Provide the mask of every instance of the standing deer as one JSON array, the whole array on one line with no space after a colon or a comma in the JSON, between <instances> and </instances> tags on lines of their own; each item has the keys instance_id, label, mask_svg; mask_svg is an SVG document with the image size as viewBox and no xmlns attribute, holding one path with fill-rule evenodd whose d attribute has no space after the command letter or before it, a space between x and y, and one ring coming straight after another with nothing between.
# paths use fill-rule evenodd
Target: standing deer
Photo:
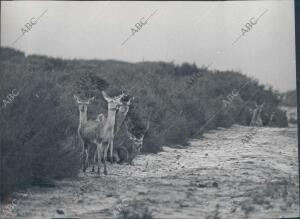
<instances>
[{"instance_id":1,"label":"standing deer","mask_svg":"<svg viewBox=\"0 0 300 219\"><path fill-rule=\"evenodd\" d=\"M106 118L104 114L101 113L97 115L97 117L96 121L101 122L99 123L103 124L101 127L101 130L99 129L95 131L99 131L103 134L104 125L106 123ZM92 172L96 172L95 171L94 167L97 162L97 145L90 150L90 151L93 158L92 168ZM96 133L97 136L100 133Z\"/></svg>"},{"instance_id":2,"label":"standing deer","mask_svg":"<svg viewBox=\"0 0 300 219\"><path fill-rule=\"evenodd\" d=\"M261 126L263 125L262 121L261 116L262 109L264 105L264 103L260 105L257 105L256 103L256 107L253 111L252 118L250 124L250 126Z\"/></svg>"},{"instance_id":3,"label":"standing deer","mask_svg":"<svg viewBox=\"0 0 300 219\"><path fill-rule=\"evenodd\" d=\"M96 158L98 155L98 173L100 173L101 162L103 159L104 165L104 174L107 174L106 162L107 154L107 150L110 149L110 156L113 157L113 143L115 134L114 132L116 116L116 112L122 104L121 99L125 96L124 91L121 95L114 97L110 97L102 90L102 94L108 105L108 113L107 118L102 114L98 114L96 121L87 120L87 107L94 98L90 98L90 99L86 101L80 100L75 94L74 97L77 102L79 106L79 113L80 111L79 121L78 136L83 146L83 156L85 155L85 159L83 158L83 171L85 171L89 165L89 155L93 144L95 144L97 153L95 153L94 158L94 162L95 164ZM125 109L121 111L127 114L128 110ZM130 105L130 101L128 101L128 106ZM92 170L94 172L94 165ZM124 121L125 117L124 117L122 122Z\"/></svg>"},{"instance_id":4,"label":"standing deer","mask_svg":"<svg viewBox=\"0 0 300 219\"><path fill-rule=\"evenodd\" d=\"M116 116L116 123L115 136L117 135L127 116L129 110L132 103L132 100L134 100L134 97L129 99L126 102L126 96L125 96L121 105L120 106ZM126 153L126 149L121 146L124 142L120 144L115 147L114 154L114 159L118 162L120 161L120 157L119 154Z\"/></svg>"},{"instance_id":5,"label":"standing deer","mask_svg":"<svg viewBox=\"0 0 300 219\"><path fill-rule=\"evenodd\" d=\"M122 101L120 106L118 108L116 115L114 138L116 136L125 120L131 104L133 98L132 98L127 101L123 101L124 97L120 100ZM119 151L119 148L115 148L117 149L113 151L113 158L118 162L120 159L117 152L115 151ZM95 164L98 156L95 150L94 157L94 162ZM99 114L97 120L98 118L100 120L99 116L100 118L101 116L101 120L107 119L101 114ZM94 172L94 165L92 171Z\"/></svg>"},{"instance_id":6,"label":"standing deer","mask_svg":"<svg viewBox=\"0 0 300 219\"><path fill-rule=\"evenodd\" d=\"M116 136L119 131L126 118L127 115L131 104L132 104L132 100L134 100L134 98L131 98L127 101L123 101L118 110L116 117L116 127L115 134Z\"/></svg>"},{"instance_id":7,"label":"standing deer","mask_svg":"<svg viewBox=\"0 0 300 219\"><path fill-rule=\"evenodd\" d=\"M83 149L82 155L83 169L84 173L89 166L89 156L91 148L93 143L92 139L96 137L96 130L99 129L103 129L104 123L105 121L100 120L96 121L91 120L87 120L87 108L90 103L94 100L94 97L87 100L81 100L78 96L74 95L74 99L75 99L79 107L79 118L78 137Z\"/></svg>"},{"instance_id":8,"label":"standing deer","mask_svg":"<svg viewBox=\"0 0 300 219\"><path fill-rule=\"evenodd\" d=\"M121 104L121 99L125 96L124 91L121 95L114 97L109 97L104 90L103 92L102 90L102 94L105 100L107 101L108 105L108 113L107 117L103 130L99 130L97 137L94 141L94 142L97 146L98 166L98 171L97 171L100 175L101 164L101 160L103 160L104 166L104 174L107 175L107 169L106 164L107 152L109 148L110 150L111 163L113 161L112 156L113 158L113 153L114 131L115 121L116 117L116 113L118 109Z\"/></svg>"}]
</instances>

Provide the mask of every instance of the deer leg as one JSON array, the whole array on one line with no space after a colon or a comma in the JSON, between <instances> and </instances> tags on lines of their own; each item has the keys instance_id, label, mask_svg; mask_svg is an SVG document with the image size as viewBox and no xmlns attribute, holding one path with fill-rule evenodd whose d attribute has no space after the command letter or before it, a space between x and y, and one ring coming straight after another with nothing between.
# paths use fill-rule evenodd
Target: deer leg
<instances>
[{"instance_id":1,"label":"deer leg","mask_svg":"<svg viewBox=\"0 0 300 219\"><path fill-rule=\"evenodd\" d=\"M80 140L82 147L82 164L83 172L87 171L86 170L85 163L85 149L83 140L80 138Z\"/></svg>"},{"instance_id":2,"label":"deer leg","mask_svg":"<svg viewBox=\"0 0 300 219\"><path fill-rule=\"evenodd\" d=\"M83 152L82 158L83 172L87 171L86 170L85 161L85 153Z\"/></svg>"},{"instance_id":3,"label":"deer leg","mask_svg":"<svg viewBox=\"0 0 300 219\"><path fill-rule=\"evenodd\" d=\"M115 159L116 162L119 163L120 163L120 158L117 151L113 151L115 152L113 154L115 155L113 155Z\"/></svg>"},{"instance_id":4,"label":"deer leg","mask_svg":"<svg viewBox=\"0 0 300 219\"><path fill-rule=\"evenodd\" d=\"M109 146L110 146L110 152L111 164L113 164L113 139L112 139Z\"/></svg>"},{"instance_id":5,"label":"deer leg","mask_svg":"<svg viewBox=\"0 0 300 219\"><path fill-rule=\"evenodd\" d=\"M98 160L98 168L97 172L100 176L101 164L101 160L103 152L102 148L103 148L102 142L101 144L97 144L97 148Z\"/></svg>"},{"instance_id":6,"label":"deer leg","mask_svg":"<svg viewBox=\"0 0 300 219\"><path fill-rule=\"evenodd\" d=\"M126 159L126 163L129 159L129 153L127 149L125 147Z\"/></svg>"},{"instance_id":7,"label":"deer leg","mask_svg":"<svg viewBox=\"0 0 300 219\"><path fill-rule=\"evenodd\" d=\"M94 158L92 168L92 172L95 172L94 168L94 164L95 165L97 161L96 162L97 156L97 148L96 146L96 151L94 152L94 156L93 160Z\"/></svg>"},{"instance_id":8,"label":"deer leg","mask_svg":"<svg viewBox=\"0 0 300 219\"><path fill-rule=\"evenodd\" d=\"M120 155L119 153L119 159L120 159L119 163L128 162L129 158L128 150L124 147L120 147L119 151Z\"/></svg>"},{"instance_id":9,"label":"deer leg","mask_svg":"<svg viewBox=\"0 0 300 219\"><path fill-rule=\"evenodd\" d=\"M83 148L82 155L82 165L83 171L84 173L86 169L85 168L85 153Z\"/></svg>"},{"instance_id":10,"label":"deer leg","mask_svg":"<svg viewBox=\"0 0 300 219\"><path fill-rule=\"evenodd\" d=\"M107 160L107 152L109 145L110 144L106 145L104 151L103 155L104 159L103 157L104 169L104 174L107 175L106 158Z\"/></svg>"},{"instance_id":11,"label":"deer leg","mask_svg":"<svg viewBox=\"0 0 300 219\"><path fill-rule=\"evenodd\" d=\"M85 158L86 168L87 170L89 167L89 153L88 148L85 148L86 160Z\"/></svg>"}]
</instances>

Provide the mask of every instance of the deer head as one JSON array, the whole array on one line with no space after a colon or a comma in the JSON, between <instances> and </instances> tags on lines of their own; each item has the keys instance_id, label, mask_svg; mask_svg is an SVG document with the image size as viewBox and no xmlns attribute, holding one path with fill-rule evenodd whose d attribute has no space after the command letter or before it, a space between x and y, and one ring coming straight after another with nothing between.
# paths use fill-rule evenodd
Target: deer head
<instances>
[{"instance_id":1,"label":"deer head","mask_svg":"<svg viewBox=\"0 0 300 219\"><path fill-rule=\"evenodd\" d=\"M95 99L94 97L90 98L87 100L81 100L78 96L74 95L74 98L79 106L79 111L82 112L83 112L87 111L87 106Z\"/></svg>"},{"instance_id":2,"label":"deer head","mask_svg":"<svg viewBox=\"0 0 300 219\"><path fill-rule=\"evenodd\" d=\"M128 126L127 129L127 133L129 138L133 143L133 152L134 152L136 156L138 152L139 153L142 148L143 144L144 137L148 131L150 126L150 119L148 119L145 131L144 132L141 136L142 137L138 138L133 135L128 131Z\"/></svg>"},{"instance_id":3,"label":"deer head","mask_svg":"<svg viewBox=\"0 0 300 219\"><path fill-rule=\"evenodd\" d=\"M97 117L96 121L99 122L104 123L106 119L105 115L101 113L97 115Z\"/></svg>"},{"instance_id":4,"label":"deer head","mask_svg":"<svg viewBox=\"0 0 300 219\"><path fill-rule=\"evenodd\" d=\"M116 111L122 103L121 99L125 96L125 92L124 91L118 96L113 97L109 97L105 91L102 91L102 94L104 98L108 103L108 107L110 111L111 110Z\"/></svg>"},{"instance_id":5,"label":"deer head","mask_svg":"<svg viewBox=\"0 0 300 219\"><path fill-rule=\"evenodd\" d=\"M131 105L133 100L134 100L134 97L133 97L129 99L127 98L130 96L126 95L121 99L122 103L120 106L119 106L117 115L116 124L115 134L117 134L119 131L124 122L129 111L130 105Z\"/></svg>"},{"instance_id":6,"label":"deer head","mask_svg":"<svg viewBox=\"0 0 300 219\"><path fill-rule=\"evenodd\" d=\"M121 103L119 110L121 113L127 113L131 104L132 104L132 102L134 99L134 97L131 98L127 101L122 101L122 105Z\"/></svg>"},{"instance_id":7,"label":"deer head","mask_svg":"<svg viewBox=\"0 0 300 219\"><path fill-rule=\"evenodd\" d=\"M262 104L258 106L260 112L263 108L265 103L263 102Z\"/></svg>"},{"instance_id":8,"label":"deer head","mask_svg":"<svg viewBox=\"0 0 300 219\"><path fill-rule=\"evenodd\" d=\"M264 102L260 105L259 106L256 102L254 107L252 110L251 108L248 110L252 113L255 111L261 111L264 106L265 103Z\"/></svg>"}]
</instances>

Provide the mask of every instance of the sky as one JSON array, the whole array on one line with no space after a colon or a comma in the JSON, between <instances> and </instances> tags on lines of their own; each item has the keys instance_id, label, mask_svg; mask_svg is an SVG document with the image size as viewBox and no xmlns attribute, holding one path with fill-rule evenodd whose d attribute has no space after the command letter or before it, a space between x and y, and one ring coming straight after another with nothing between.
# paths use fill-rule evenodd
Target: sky
<instances>
[{"instance_id":1,"label":"sky","mask_svg":"<svg viewBox=\"0 0 300 219\"><path fill-rule=\"evenodd\" d=\"M294 2L290 0L272 1L192 2L169 2L165 1L133 2L46 1L23 1L1 2L1 46L14 48L23 51L26 55L35 54L67 59L83 59L118 60L131 62L152 61L162 61L180 64L185 62L194 63L198 66L208 66L212 70L236 70L246 75L256 78L263 84L270 86L279 91L296 89L295 27L294 20ZM29 22L36 23L26 29L25 25ZM143 25L134 26L142 21ZM251 21L251 25L244 26Z\"/></svg>"}]
</instances>

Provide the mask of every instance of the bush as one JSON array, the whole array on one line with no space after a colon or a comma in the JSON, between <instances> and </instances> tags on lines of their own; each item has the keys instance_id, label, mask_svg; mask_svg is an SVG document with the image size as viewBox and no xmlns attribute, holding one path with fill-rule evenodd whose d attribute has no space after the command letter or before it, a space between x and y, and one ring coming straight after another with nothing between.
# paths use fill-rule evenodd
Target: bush
<instances>
[{"instance_id":1,"label":"bush","mask_svg":"<svg viewBox=\"0 0 300 219\"><path fill-rule=\"evenodd\" d=\"M295 90L291 91L289 91L284 93L282 96L281 102L280 104L284 106L297 107L297 91Z\"/></svg>"},{"instance_id":2,"label":"bush","mask_svg":"<svg viewBox=\"0 0 300 219\"><path fill-rule=\"evenodd\" d=\"M75 125L72 117L68 116L68 109L63 104L60 99L60 94L59 90L54 84L50 83L43 79L36 78L35 83L28 84L20 93L17 99L11 105L4 109L1 115L1 145L2 156L1 187L1 197L4 198L8 193L16 188L24 188L29 184L50 186L52 179L58 178L71 177L76 175L79 167L80 159L78 149L72 140L76 132Z\"/></svg>"},{"instance_id":3,"label":"bush","mask_svg":"<svg viewBox=\"0 0 300 219\"><path fill-rule=\"evenodd\" d=\"M121 219L154 219L152 211L147 207L142 205L136 201L135 201L128 206L122 206L122 207L120 210L119 208L118 217L116 218Z\"/></svg>"}]
</instances>

